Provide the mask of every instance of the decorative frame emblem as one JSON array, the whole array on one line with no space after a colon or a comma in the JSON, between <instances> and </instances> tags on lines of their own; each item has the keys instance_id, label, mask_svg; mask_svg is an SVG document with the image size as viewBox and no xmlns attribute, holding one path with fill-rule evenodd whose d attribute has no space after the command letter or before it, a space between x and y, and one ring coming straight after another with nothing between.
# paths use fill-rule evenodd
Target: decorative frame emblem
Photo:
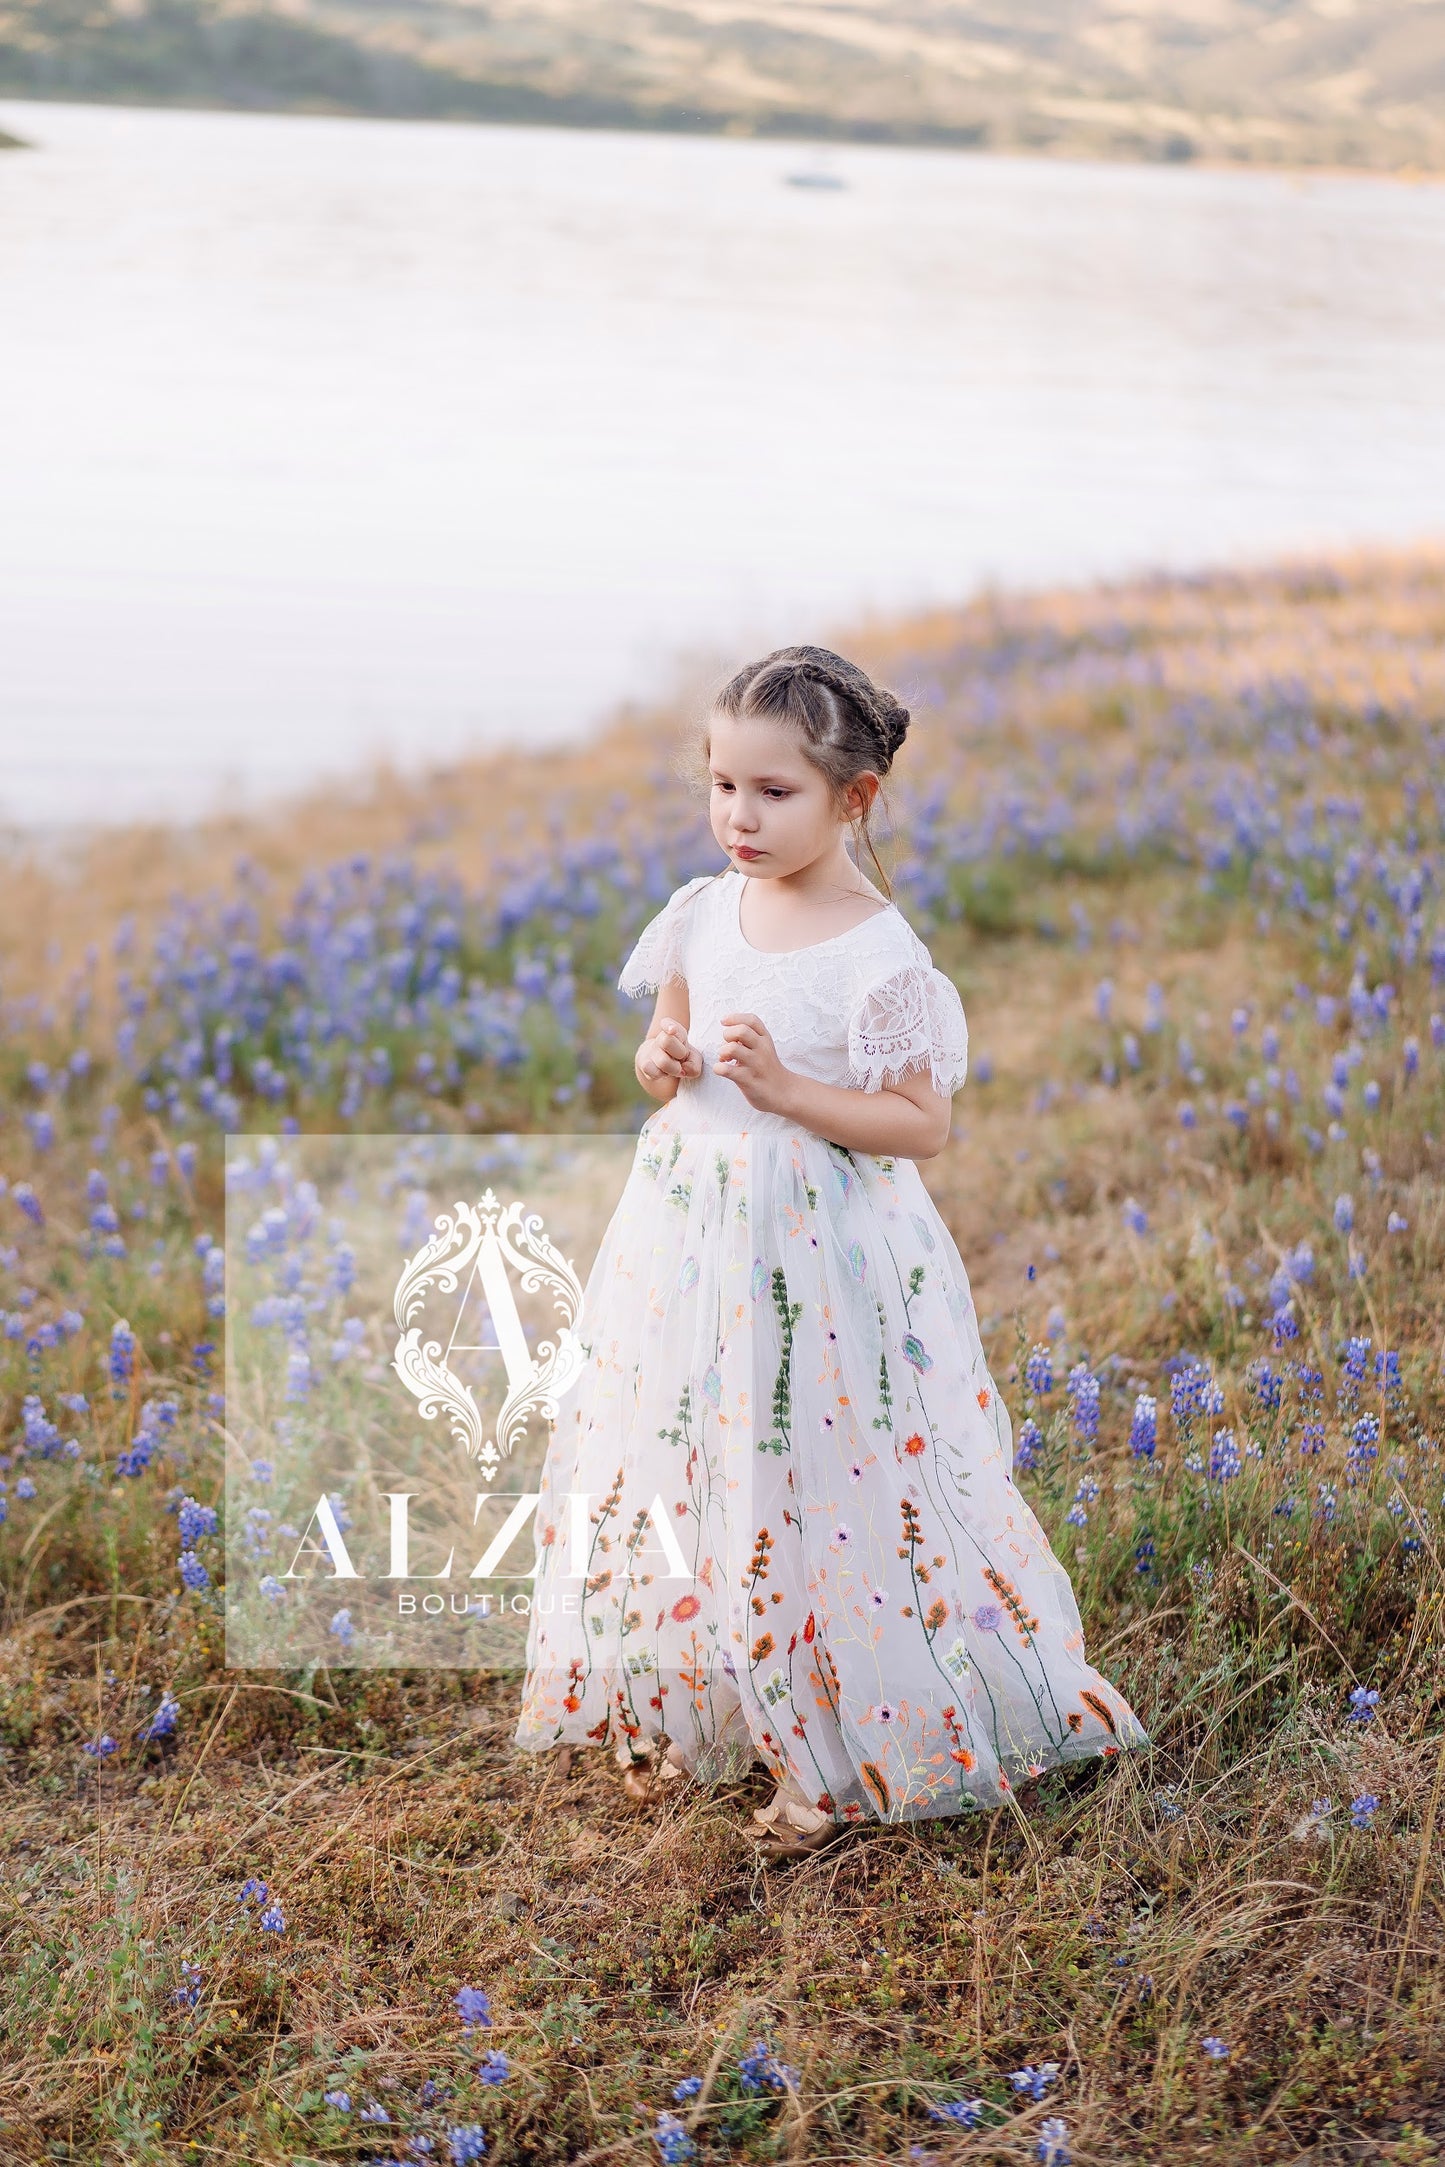
<instances>
[{"instance_id":1,"label":"decorative frame emblem","mask_svg":"<svg viewBox=\"0 0 1445 2167\"><path fill-rule=\"evenodd\" d=\"M478 1463L484 1480L491 1481L535 1411L553 1425L559 1396L581 1371L582 1347L573 1330L584 1296L578 1275L545 1234L541 1214L526 1214L520 1200L503 1207L490 1187L475 1206L458 1201L451 1212L436 1215L434 1238L405 1263L396 1287L394 1308L400 1334L391 1367L416 1399L423 1420L445 1411L454 1437ZM498 1416L496 1439L488 1439L471 1388L449 1366L473 1282L479 1281L498 1334L498 1347L506 1367L509 1389ZM554 1340L540 1340L535 1357L529 1350L507 1273L510 1264L526 1292L550 1285L555 1307L565 1318ZM449 1344L422 1340L422 1328L415 1321L430 1288L451 1294L466 1280Z\"/></svg>"}]
</instances>

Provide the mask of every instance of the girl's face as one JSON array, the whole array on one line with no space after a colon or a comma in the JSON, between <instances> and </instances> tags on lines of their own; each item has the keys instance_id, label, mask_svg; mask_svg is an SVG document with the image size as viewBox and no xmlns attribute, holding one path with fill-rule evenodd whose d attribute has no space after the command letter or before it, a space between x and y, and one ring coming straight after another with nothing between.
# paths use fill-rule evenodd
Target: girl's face
<instances>
[{"instance_id":1,"label":"girl's face","mask_svg":"<svg viewBox=\"0 0 1445 2167\"><path fill-rule=\"evenodd\" d=\"M762 876L790 875L841 848L845 825L834 806L826 779L803 753L795 730L765 718L738 718L716 714L710 723L711 827L716 840L739 870ZM877 778L863 778L855 789L865 803Z\"/></svg>"}]
</instances>

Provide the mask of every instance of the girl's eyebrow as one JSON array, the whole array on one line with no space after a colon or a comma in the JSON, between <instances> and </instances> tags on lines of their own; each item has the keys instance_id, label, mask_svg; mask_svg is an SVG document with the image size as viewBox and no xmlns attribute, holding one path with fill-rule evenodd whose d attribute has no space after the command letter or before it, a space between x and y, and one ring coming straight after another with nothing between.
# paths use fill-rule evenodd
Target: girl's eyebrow
<instances>
[{"instance_id":1,"label":"girl's eyebrow","mask_svg":"<svg viewBox=\"0 0 1445 2167\"><path fill-rule=\"evenodd\" d=\"M751 779L763 787L772 784L794 786L797 778L786 776L770 776L767 775ZM725 772L714 768L712 773L715 780L732 780Z\"/></svg>"}]
</instances>

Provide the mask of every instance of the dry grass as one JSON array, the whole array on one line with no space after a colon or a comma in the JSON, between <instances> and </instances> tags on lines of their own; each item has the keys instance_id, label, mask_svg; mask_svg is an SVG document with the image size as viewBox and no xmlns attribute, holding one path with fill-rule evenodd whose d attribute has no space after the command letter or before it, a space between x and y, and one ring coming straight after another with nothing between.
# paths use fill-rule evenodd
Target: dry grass
<instances>
[{"instance_id":1,"label":"dry grass","mask_svg":"<svg viewBox=\"0 0 1445 2167\"><path fill-rule=\"evenodd\" d=\"M1263 1075L1258 1023L1272 1017L1312 1107L1350 1021L1322 1031L1295 985L1346 987L1354 941L1375 942L1369 983L1386 975L1388 921L1322 948L1324 920L1291 918L1268 870L1201 888L1197 863L1115 854L1071 829L1060 859L999 854L956 864L963 904L929 938L965 993L977 1061L948 1152L925 1173L968 1263L996 1374L1024 1412L1012 1355L1065 1310L1061 1363L1084 1351L1106 1377L1099 1450L1058 1435L1025 1482L1076 1580L1091 1653L1144 1717L1153 1753L1048 1779L1033 1813L853 1830L818 1858L761 1869L741 1829L765 1782L634 1807L603 1754L528 1757L513 1750L515 1679L326 1670L257 1676L223 1668L217 1609L177 1590L167 1488L217 1496L218 1464L188 1346L206 1327L198 1280L179 1265L220 1212L219 1168L208 1144L194 1183L145 1200L168 1270L84 1260L84 1186L96 1100L67 1113L51 1151L30 1156L18 1121L2 1131L5 1173L45 1185L47 1227L3 1220L40 1303L75 1301L89 1327L34 1368L15 1341L1 1375L12 1436L26 1391L86 1390L89 1479L47 1460L0 1533L6 1616L0 1647L0 1926L8 1967L0 2142L4 2161L319 2161L403 2155L403 2141L479 2122L493 2161L655 2160L658 2111L682 2115L704 2160L1025 2162L1054 2114L1080 2164L1430 2162L1444 2150L1445 1577L1439 1551L1445 1062L1431 1046L1428 952L1390 964L1396 1014L1365 1046L1386 1096L1315 1152L1274 1086L1283 1121L1234 1129L1223 1109ZM1440 722L1445 560L1434 556L977 605L859 643L902 686L927 693L918 776L973 806L1040 755L1111 802L1131 757L1181 699L1297 680L1330 733L1300 787L1356 788L1382 851ZM556 763L520 760L336 809L198 837L101 840L70 876L11 865L9 985L36 983L122 910L148 914L239 846L286 879L336 853L406 847L486 882L466 813L506 787L542 842ZM1401 1395L1364 1388L1385 1429L1366 1480L1347 1481L1347 1401L1313 1461L1252 1389L1260 1361L1318 1360L1334 1395L1347 1335L1400 1352ZM568 772L567 820L583 824L615 789L633 834L679 806L657 717L637 719ZM1211 1361L1233 1430L1260 1450L1208 1503L1167 1423L1167 1359L1185 1348ZM178 1442L142 1481L109 1473L126 1428L103 1379L108 1320L122 1305L143 1341L147 1390L179 1396ZM1308 1238L1317 1267L1293 1294L1301 1338L1278 1351L1261 1327L1278 1255ZM122 1104L115 1151L143 1169L160 1124L119 1069L95 1084ZM737 2057L760 2035L800 2074L795 2092L747 2096ZM1125 1442L1136 1386L1160 1392L1159 1474L1144 1476ZM1351 1188L1369 1273L1354 1279L1330 1210ZM286 1932L265 1934L236 1896L254 1875L282 1902ZM601 1108L631 1056L585 1030ZM451 2004L463 1984L491 1995L493 2027L464 2039ZM162 1685L181 1700L173 1739L136 1742ZM989 2109L974 2132L928 2118L929 2104L980 2097ZM1081 1465L1103 1484L1086 1529L1064 1519ZM1043 2101L1016 2095L1011 2070L1060 2064ZM6 1049L13 1075L47 1037L22 1016ZM478 2047L504 2049L513 2074L493 2091L477 2079ZM1126 1027L1140 1033L1140 1067L1100 1082ZM1347 1720L1355 1683L1383 1689L1372 1722ZM203 1974L195 2008L172 2000L187 1961ZM1170 1020L1151 1037L1140 1022L1151 982ZM1413 1083L1398 1070L1405 1033L1425 1048ZM1421 815L1420 859L1439 865L1439 830ZM103 1730L123 1742L111 1762L80 1753ZM1094 986L1109 975L1117 1020L1100 1024ZM1379 1799L1371 1827L1349 1826L1351 1798ZM424 826L445 803L464 809L446 836ZM702 2099L673 2106L675 2084L706 2076ZM1148 1210L1142 1237L1120 1221L1127 1197ZM1178 1080L1186 1036L1207 1081ZM1337 1519L1313 1509L1318 1481L1336 1488Z\"/></svg>"}]
</instances>

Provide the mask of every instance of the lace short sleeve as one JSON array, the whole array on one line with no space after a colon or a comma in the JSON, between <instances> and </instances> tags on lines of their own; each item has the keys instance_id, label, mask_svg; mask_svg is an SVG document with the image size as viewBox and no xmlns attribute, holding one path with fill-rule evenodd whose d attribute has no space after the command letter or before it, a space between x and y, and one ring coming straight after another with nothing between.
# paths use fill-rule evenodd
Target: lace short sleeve
<instances>
[{"instance_id":1,"label":"lace short sleeve","mask_svg":"<svg viewBox=\"0 0 1445 2167\"><path fill-rule=\"evenodd\" d=\"M689 915L682 907L690 897L716 877L704 873L678 888L642 931L617 980L618 991L632 997L659 991L663 982L671 977L686 980L686 935L689 928Z\"/></svg>"},{"instance_id":2,"label":"lace short sleeve","mask_svg":"<svg viewBox=\"0 0 1445 2167\"><path fill-rule=\"evenodd\" d=\"M967 1027L961 1000L954 983L935 967L913 961L895 969L866 989L849 1019L848 1046L850 1081L854 1087L874 1092L898 1081L911 1069L928 1068L935 1088L948 1098L963 1084L967 1069Z\"/></svg>"}]
</instances>

